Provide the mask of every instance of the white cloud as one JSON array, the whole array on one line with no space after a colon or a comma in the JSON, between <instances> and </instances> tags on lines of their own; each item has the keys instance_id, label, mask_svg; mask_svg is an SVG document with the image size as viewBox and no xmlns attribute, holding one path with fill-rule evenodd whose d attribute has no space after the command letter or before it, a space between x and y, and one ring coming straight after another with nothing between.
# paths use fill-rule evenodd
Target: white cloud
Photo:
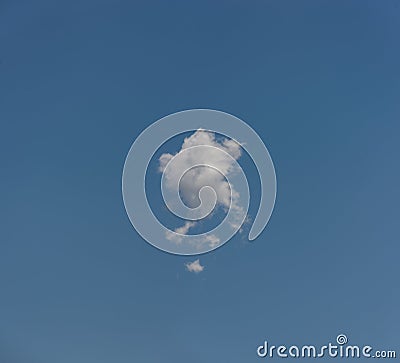
<instances>
[{"instance_id":1,"label":"white cloud","mask_svg":"<svg viewBox=\"0 0 400 363\"><path fill-rule=\"evenodd\" d=\"M180 151L175 155L167 153L161 155L159 162L159 170L164 173L166 187L173 191L179 184L179 192L186 205L191 208L195 208L200 205L199 192L203 186L210 186L215 192L217 205L222 206L226 211L229 208L237 212L237 224L235 220L231 221L231 227L234 229L240 226L243 213L243 209L239 204L239 193L232 188L224 177L236 171L236 165L235 160L239 159L242 152L240 144L233 140L225 138L221 139L217 139L214 133L200 129L188 137L185 138ZM201 243L207 243L211 247L216 247L220 241L218 237L214 235L206 235L196 240ZM175 230L177 234L187 235L191 228L196 226L198 222L190 221ZM182 238L171 232L166 232L166 238L177 243L182 243ZM174 167L167 166L171 159L178 154L180 157ZM213 147L199 150L196 146L202 146L204 145ZM202 165L210 165L210 167L197 167L190 169L193 165ZM189 169L182 177L181 171ZM222 153L214 148L222 149L226 153Z\"/></svg>"},{"instance_id":2,"label":"white cloud","mask_svg":"<svg viewBox=\"0 0 400 363\"><path fill-rule=\"evenodd\" d=\"M199 273L203 271L204 270L204 266L201 265L199 259L196 260L185 264L187 271L195 273Z\"/></svg>"},{"instance_id":3,"label":"white cloud","mask_svg":"<svg viewBox=\"0 0 400 363\"><path fill-rule=\"evenodd\" d=\"M194 227L196 223L191 221L187 221L183 226L179 227L174 230L175 232L182 235L186 235L191 227ZM174 242L178 243L182 242L182 237L180 237L173 233L169 231L167 231L166 234L166 238L171 241L176 241Z\"/></svg>"}]
</instances>

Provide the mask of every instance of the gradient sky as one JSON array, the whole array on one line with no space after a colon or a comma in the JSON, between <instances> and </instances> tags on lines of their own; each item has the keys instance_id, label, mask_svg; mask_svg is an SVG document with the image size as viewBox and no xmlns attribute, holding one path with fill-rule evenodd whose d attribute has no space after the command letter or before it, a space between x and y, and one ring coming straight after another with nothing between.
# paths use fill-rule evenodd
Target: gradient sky
<instances>
[{"instance_id":1,"label":"gradient sky","mask_svg":"<svg viewBox=\"0 0 400 363\"><path fill-rule=\"evenodd\" d=\"M0 3L0 342L0 363L60 363L257 362L256 347L265 340L277 344L323 344L334 340L339 333L346 333L351 343L399 351L400 318L399 247L400 17L399 1L140 1L4 1ZM278 181L278 194L274 213L264 233L251 244L238 235L220 249L199 257L206 269L198 275L185 271L184 264L195 259L163 253L139 238L125 214L121 192L121 170L130 145L143 129L163 116L181 110L200 107L226 111L247 121L265 141L274 160Z\"/></svg>"}]
</instances>

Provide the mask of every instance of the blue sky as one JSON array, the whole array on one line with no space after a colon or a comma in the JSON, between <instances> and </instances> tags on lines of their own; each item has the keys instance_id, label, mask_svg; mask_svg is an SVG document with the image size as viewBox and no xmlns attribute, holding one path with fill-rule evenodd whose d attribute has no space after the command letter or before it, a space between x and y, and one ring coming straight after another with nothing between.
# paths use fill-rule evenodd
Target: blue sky
<instances>
[{"instance_id":1,"label":"blue sky","mask_svg":"<svg viewBox=\"0 0 400 363\"><path fill-rule=\"evenodd\" d=\"M400 7L396 1L329 1L212 2L44 1L4 1L0 4L0 181L0 362L14 363L251 362L259 360L254 350L265 340L279 344L324 344L344 332L352 343L369 344L382 349L398 349L400 315L398 214L400 174L399 169L400 65ZM273 216L261 237L249 244L240 235L212 253L199 256L206 269L199 274L186 273L184 264L195 259L163 253L142 240L131 226L124 209L121 192L121 170L130 145L143 129L166 114L192 108L210 108L229 112L248 122L263 138L274 160L278 181L278 196Z\"/></svg>"}]
</instances>

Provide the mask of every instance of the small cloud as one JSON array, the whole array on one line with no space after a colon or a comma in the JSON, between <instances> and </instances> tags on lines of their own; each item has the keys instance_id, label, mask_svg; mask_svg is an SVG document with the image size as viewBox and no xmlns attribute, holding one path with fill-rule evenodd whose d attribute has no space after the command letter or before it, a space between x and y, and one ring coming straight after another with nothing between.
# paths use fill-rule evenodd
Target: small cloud
<instances>
[{"instance_id":1,"label":"small cloud","mask_svg":"<svg viewBox=\"0 0 400 363\"><path fill-rule=\"evenodd\" d=\"M183 226L179 227L174 230L175 233L172 232L168 230L165 234L167 239L176 243L179 244L182 242L184 236L186 236L190 228L195 227L196 223L191 221L187 221ZM181 235L183 236L178 236Z\"/></svg>"},{"instance_id":2,"label":"small cloud","mask_svg":"<svg viewBox=\"0 0 400 363\"><path fill-rule=\"evenodd\" d=\"M184 226L175 229L175 231L176 233L186 235L188 232L190 228L194 227L196 223L191 221L187 221Z\"/></svg>"},{"instance_id":3,"label":"small cloud","mask_svg":"<svg viewBox=\"0 0 400 363\"><path fill-rule=\"evenodd\" d=\"M244 228L246 228L251 224L252 220L253 219L249 216L251 215L247 215L241 227L240 227L239 231L240 235L242 232L243 234Z\"/></svg>"},{"instance_id":4,"label":"small cloud","mask_svg":"<svg viewBox=\"0 0 400 363\"><path fill-rule=\"evenodd\" d=\"M191 272L198 273L202 272L204 270L204 266L201 265L199 259L196 260L185 264L187 271Z\"/></svg>"}]
</instances>

